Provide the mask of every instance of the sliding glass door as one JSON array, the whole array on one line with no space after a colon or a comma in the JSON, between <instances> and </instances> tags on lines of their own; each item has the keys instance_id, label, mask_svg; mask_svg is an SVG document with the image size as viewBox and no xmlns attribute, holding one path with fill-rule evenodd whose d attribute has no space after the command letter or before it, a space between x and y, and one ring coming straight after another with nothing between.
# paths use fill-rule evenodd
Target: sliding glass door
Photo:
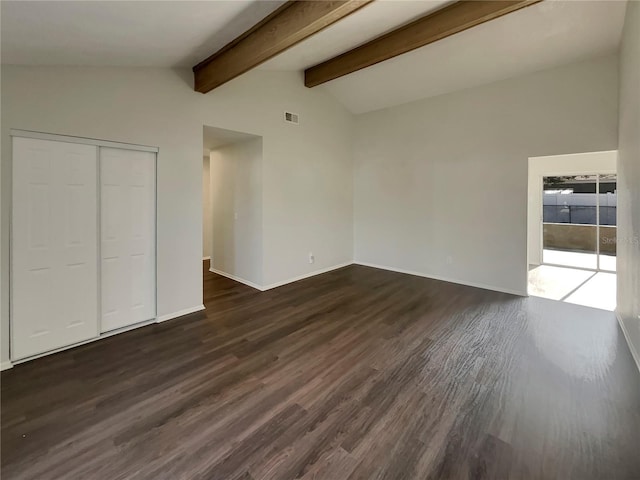
<instances>
[{"instance_id":1,"label":"sliding glass door","mask_svg":"<svg viewBox=\"0 0 640 480\"><path fill-rule=\"evenodd\" d=\"M598 258L598 269L608 271L616 271L617 222L617 174L601 174L599 175L598 218L599 245Z\"/></svg>"},{"instance_id":2,"label":"sliding glass door","mask_svg":"<svg viewBox=\"0 0 640 480\"><path fill-rule=\"evenodd\" d=\"M543 250L542 255L543 263L592 270L616 271L616 215L617 199L615 174L591 174L567 176L543 176Z\"/></svg>"}]
</instances>

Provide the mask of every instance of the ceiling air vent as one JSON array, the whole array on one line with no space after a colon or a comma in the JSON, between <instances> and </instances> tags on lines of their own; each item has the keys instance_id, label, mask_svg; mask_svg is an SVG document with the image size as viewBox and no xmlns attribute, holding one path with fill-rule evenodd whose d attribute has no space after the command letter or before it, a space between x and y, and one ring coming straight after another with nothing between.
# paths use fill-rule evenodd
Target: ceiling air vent
<instances>
[{"instance_id":1,"label":"ceiling air vent","mask_svg":"<svg viewBox=\"0 0 640 480\"><path fill-rule=\"evenodd\" d=\"M284 112L284 118L285 122L290 123L297 125L299 124L299 115L291 112Z\"/></svg>"}]
</instances>

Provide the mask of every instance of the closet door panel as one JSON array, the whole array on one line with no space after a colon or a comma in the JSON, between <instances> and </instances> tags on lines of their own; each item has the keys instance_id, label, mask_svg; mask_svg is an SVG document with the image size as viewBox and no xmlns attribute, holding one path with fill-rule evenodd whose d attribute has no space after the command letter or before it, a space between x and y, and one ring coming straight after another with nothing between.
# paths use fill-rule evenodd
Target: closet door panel
<instances>
[{"instance_id":1,"label":"closet door panel","mask_svg":"<svg viewBox=\"0 0 640 480\"><path fill-rule=\"evenodd\" d=\"M19 359L42 353L93 338L98 335L97 206L97 148L93 146L15 137L13 143L12 288L12 359Z\"/></svg>"},{"instance_id":2,"label":"closet door panel","mask_svg":"<svg viewBox=\"0 0 640 480\"><path fill-rule=\"evenodd\" d=\"M155 157L153 153L101 147L102 229L102 332L110 331L154 318L155 314Z\"/></svg>"},{"instance_id":3,"label":"closet door panel","mask_svg":"<svg viewBox=\"0 0 640 480\"><path fill-rule=\"evenodd\" d=\"M129 212L126 206L128 202L124 197L127 193L121 184L126 163L120 156L111 154L109 150L101 149L101 194L102 252L102 280L101 284L102 298L102 332L126 325L126 318L125 303L129 276L125 270L124 259L126 260L123 233L128 222L127 216Z\"/></svg>"}]
</instances>

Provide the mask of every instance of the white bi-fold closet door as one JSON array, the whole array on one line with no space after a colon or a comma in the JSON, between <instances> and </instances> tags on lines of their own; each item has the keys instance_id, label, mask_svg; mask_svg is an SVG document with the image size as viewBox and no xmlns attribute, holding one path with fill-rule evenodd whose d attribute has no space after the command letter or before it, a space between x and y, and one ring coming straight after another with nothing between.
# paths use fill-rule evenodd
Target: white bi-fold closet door
<instances>
[{"instance_id":1,"label":"white bi-fold closet door","mask_svg":"<svg viewBox=\"0 0 640 480\"><path fill-rule=\"evenodd\" d=\"M97 146L15 137L13 141L13 183L11 311L12 358L20 359L89 339L98 335L98 220L97 194L98 190L97 159Z\"/></svg>"},{"instance_id":2,"label":"white bi-fold closet door","mask_svg":"<svg viewBox=\"0 0 640 480\"><path fill-rule=\"evenodd\" d=\"M112 148L100 148L101 184L101 268L102 314L101 331L106 332L144 321L155 317L155 153Z\"/></svg>"},{"instance_id":3,"label":"white bi-fold closet door","mask_svg":"<svg viewBox=\"0 0 640 480\"><path fill-rule=\"evenodd\" d=\"M22 136L13 132L13 182L11 264L11 358L20 360L97 338L103 334L155 318L155 152L115 147L112 143L41 134Z\"/></svg>"}]
</instances>

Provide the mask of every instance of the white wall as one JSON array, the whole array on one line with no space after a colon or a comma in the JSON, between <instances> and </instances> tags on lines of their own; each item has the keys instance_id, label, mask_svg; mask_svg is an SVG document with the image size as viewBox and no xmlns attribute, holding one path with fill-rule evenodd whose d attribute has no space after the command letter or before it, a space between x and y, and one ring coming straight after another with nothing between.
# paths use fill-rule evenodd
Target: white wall
<instances>
[{"instance_id":1,"label":"white wall","mask_svg":"<svg viewBox=\"0 0 640 480\"><path fill-rule=\"evenodd\" d=\"M542 263L542 248L543 176L558 176L582 174L595 174L616 173L616 167L618 155L617 151L609 151L607 152L596 152L538 157L530 157L528 165L528 265L538 265Z\"/></svg>"},{"instance_id":2,"label":"white wall","mask_svg":"<svg viewBox=\"0 0 640 480\"><path fill-rule=\"evenodd\" d=\"M300 74L291 72L252 71L205 95L193 91L191 71L150 68L35 67L2 66L2 234L1 238L2 270L1 361L8 359L8 235L11 165L10 128L31 130L158 146L158 315L165 318L202 305L202 162L203 124L260 135L264 141L263 210L264 220L264 282L281 282L313 271L350 261L352 257L352 176L351 145L353 116L322 89L306 89ZM284 110L291 110L302 115L299 127L285 124L282 119ZM311 248L316 255L316 265L308 265L307 256Z\"/></svg>"},{"instance_id":3,"label":"white wall","mask_svg":"<svg viewBox=\"0 0 640 480\"><path fill-rule=\"evenodd\" d=\"M637 363L640 369L640 186L640 2L628 1L620 55L620 106L619 131L618 192L617 295L617 312Z\"/></svg>"},{"instance_id":4,"label":"white wall","mask_svg":"<svg viewBox=\"0 0 640 480\"><path fill-rule=\"evenodd\" d=\"M263 175L262 164L263 147L262 139L258 138L231 144L212 151L210 155L210 169L212 214L211 221L213 235L211 269L256 286L261 286L263 281L263 252L262 179Z\"/></svg>"},{"instance_id":5,"label":"white wall","mask_svg":"<svg viewBox=\"0 0 640 480\"><path fill-rule=\"evenodd\" d=\"M210 187L210 161L209 156L204 156L203 159L202 182L202 207L203 217L202 221L203 229L203 259L210 257L212 246L212 215Z\"/></svg>"},{"instance_id":6,"label":"white wall","mask_svg":"<svg viewBox=\"0 0 640 480\"><path fill-rule=\"evenodd\" d=\"M264 162L263 167L263 192L264 286L270 288L293 275L302 276L352 262L353 256L353 176L352 149L354 117L321 89L305 89L300 78L296 78L296 83L287 102L287 110L300 114L300 125L296 126L275 120L273 127L280 132L281 140L276 141L274 136L263 135ZM291 87L273 83L273 96L282 96L281 90ZM308 264L309 251L314 253L316 263ZM309 91L313 92L312 101L301 101L309 96Z\"/></svg>"},{"instance_id":7,"label":"white wall","mask_svg":"<svg viewBox=\"0 0 640 480\"><path fill-rule=\"evenodd\" d=\"M527 157L617 149L617 56L608 57L571 65L358 116L356 126L354 183L355 187L355 261L526 295L527 250Z\"/></svg>"}]
</instances>

